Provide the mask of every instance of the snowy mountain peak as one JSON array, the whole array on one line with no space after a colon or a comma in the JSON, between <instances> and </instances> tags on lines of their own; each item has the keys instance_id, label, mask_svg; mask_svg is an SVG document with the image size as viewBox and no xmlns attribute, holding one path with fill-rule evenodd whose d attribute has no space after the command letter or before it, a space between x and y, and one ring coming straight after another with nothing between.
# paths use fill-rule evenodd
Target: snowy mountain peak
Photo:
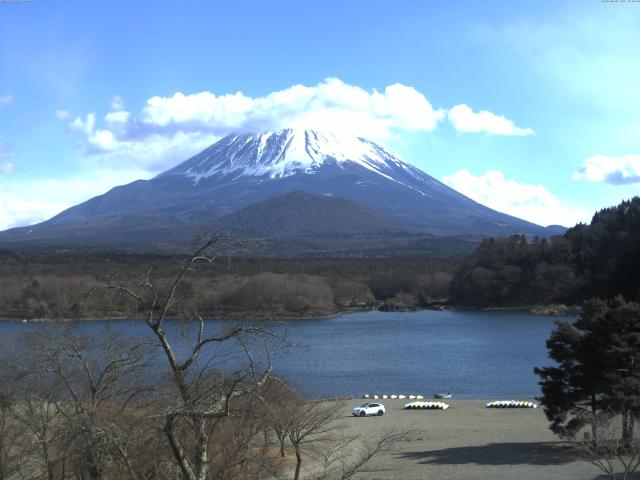
<instances>
[{"instance_id":1,"label":"snowy mountain peak","mask_svg":"<svg viewBox=\"0 0 640 480\"><path fill-rule=\"evenodd\" d=\"M143 245L190 245L193 232L220 225L249 238L256 234L281 255L289 256L291 251L339 252L340 256L351 249L361 256L363 248L371 248L371 252L390 252L401 255L418 251L425 245L428 252L433 239L419 235L452 235L495 236L516 233L544 236L557 233L492 210L473 201L390 153L375 143L362 138L312 130L282 130L277 132L257 134L231 134L172 169L150 180L141 180L114 188L29 229L19 228L0 236L0 241L13 245L90 246L128 247Z\"/></svg>"},{"instance_id":2,"label":"snowy mountain peak","mask_svg":"<svg viewBox=\"0 0 640 480\"><path fill-rule=\"evenodd\" d=\"M212 176L238 178L244 176L266 177L274 179L290 176L298 173L313 174L321 167L328 164L340 166L346 162L351 162L390 179L397 169L412 171L416 169L388 152L381 146L364 138L323 131L296 129L285 129L280 131L257 134L231 134L188 160L160 175L185 175L197 183L201 180Z\"/></svg>"}]
</instances>

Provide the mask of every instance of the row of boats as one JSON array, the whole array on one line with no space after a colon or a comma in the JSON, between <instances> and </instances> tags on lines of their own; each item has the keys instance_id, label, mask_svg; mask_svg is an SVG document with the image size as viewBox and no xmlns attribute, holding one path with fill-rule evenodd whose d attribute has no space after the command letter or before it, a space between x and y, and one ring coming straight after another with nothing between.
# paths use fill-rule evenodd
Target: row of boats
<instances>
[{"instance_id":1,"label":"row of boats","mask_svg":"<svg viewBox=\"0 0 640 480\"><path fill-rule=\"evenodd\" d=\"M425 401L423 395L394 395L372 395L365 394L362 398L369 399L409 399L414 401L405 404L404 409L437 409L444 410L449 408L449 405L443 402L431 401ZM486 404L486 408L538 408L538 404L530 401L516 400L496 400ZM437 399L443 399L452 398L452 393L437 393L432 396Z\"/></svg>"},{"instance_id":2,"label":"row of boats","mask_svg":"<svg viewBox=\"0 0 640 480\"><path fill-rule=\"evenodd\" d=\"M500 401L495 401L487 403L485 407L489 408L538 408L538 405L536 403L528 401L504 400L498 400Z\"/></svg>"},{"instance_id":3,"label":"row of boats","mask_svg":"<svg viewBox=\"0 0 640 480\"><path fill-rule=\"evenodd\" d=\"M404 395L406 394L374 395L364 394L363 397L365 399L409 399L414 400L412 399L420 400L424 399L424 395ZM452 398L452 393L433 393L433 398L439 399L443 399Z\"/></svg>"},{"instance_id":4,"label":"row of boats","mask_svg":"<svg viewBox=\"0 0 640 480\"><path fill-rule=\"evenodd\" d=\"M419 401L415 401L404 404L404 409L433 409L444 410L449 408L450 406L443 402Z\"/></svg>"},{"instance_id":5,"label":"row of boats","mask_svg":"<svg viewBox=\"0 0 640 480\"><path fill-rule=\"evenodd\" d=\"M485 407L490 408L539 408L536 403L528 401L504 400L488 402ZM449 405L443 402L419 401L415 401L404 404L404 409L437 409L444 410L449 408Z\"/></svg>"}]
</instances>

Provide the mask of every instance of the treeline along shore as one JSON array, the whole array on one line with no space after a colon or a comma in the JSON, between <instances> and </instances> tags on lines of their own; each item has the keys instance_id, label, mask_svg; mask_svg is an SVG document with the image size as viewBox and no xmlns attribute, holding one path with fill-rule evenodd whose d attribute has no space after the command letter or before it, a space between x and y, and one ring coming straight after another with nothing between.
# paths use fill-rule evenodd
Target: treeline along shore
<instances>
[{"instance_id":1,"label":"treeline along shore","mask_svg":"<svg viewBox=\"0 0 640 480\"><path fill-rule=\"evenodd\" d=\"M599 211L594 215L590 224L579 224L568 230L564 235L543 239L538 238L530 239L518 235L505 238L485 239L474 253L464 260L456 270L449 291L450 300L453 304L477 307L510 307L522 305L579 304L590 298L610 298L621 295L630 300L638 299L640 291L640 197L636 197L617 206Z\"/></svg>"},{"instance_id":2,"label":"treeline along shore","mask_svg":"<svg viewBox=\"0 0 640 480\"><path fill-rule=\"evenodd\" d=\"M482 240L476 250L468 256L397 255L380 258L296 258L218 257L214 268L198 268L180 287L198 311L208 316L233 317L317 317L355 310L439 308L531 308L538 313L566 313L590 297L611 298L619 294L632 301L640 296L640 200L636 197L617 206L597 212L589 225L579 223L563 235L549 238L530 238L520 235ZM123 301L100 287L144 282L148 276L158 284L168 283L186 256L107 251L99 252L48 249L25 251L0 249L0 317L22 319L113 318L127 315Z\"/></svg>"},{"instance_id":3,"label":"treeline along shore","mask_svg":"<svg viewBox=\"0 0 640 480\"><path fill-rule=\"evenodd\" d=\"M189 297L193 306L204 315L226 317L317 317L355 310L423 308L446 301L449 286L457 265L456 260L423 258L363 259L292 259L230 258L220 257L214 266L198 266L180 286L181 294ZM154 255L110 252L94 253L49 250L36 252L0 252L0 317L22 319L115 318L128 315L127 303L104 286L142 283L149 276L160 285L168 284L186 257L178 255Z\"/></svg>"}]
</instances>

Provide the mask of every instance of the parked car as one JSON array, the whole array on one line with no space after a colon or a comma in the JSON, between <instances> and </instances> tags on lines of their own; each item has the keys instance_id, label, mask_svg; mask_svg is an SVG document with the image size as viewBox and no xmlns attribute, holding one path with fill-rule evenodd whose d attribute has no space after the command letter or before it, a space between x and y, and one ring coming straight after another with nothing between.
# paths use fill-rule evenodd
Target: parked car
<instances>
[{"instance_id":1,"label":"parked car","mask_svg":"<svg viewBox=\"0 0 640 480\"><path fill-rule=\"evenodd\" d=\"M385 412L385 405L378 403L372 403L366 402L368 403L364 403L358 407L353 408L352 413L354 416L358 416L365 417L363 416L373 415L382 416Z\"/></svg>"}]
</instances>

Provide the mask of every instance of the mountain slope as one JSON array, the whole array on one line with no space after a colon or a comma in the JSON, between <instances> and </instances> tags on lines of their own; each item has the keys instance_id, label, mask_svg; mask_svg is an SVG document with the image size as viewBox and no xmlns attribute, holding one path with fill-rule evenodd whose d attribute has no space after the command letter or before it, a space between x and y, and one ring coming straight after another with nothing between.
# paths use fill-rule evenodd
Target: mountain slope
<instances>
[{"instance_id":1,"label":"mountain slope","mask_svg":"<svg viewBox=\"0 0 640 480\"><path fill-rule=\"evenodd\" d=\"M363 138L306 130L289 130L270 133L229 135L188 160L150 180L141 180L120 186L69 209L41 224L0 233L0 242L21 242L56 245L81 244L136 245L183 244L193 231L212 224L227 215L254 204L293 192L303 192L323 198L331 196L351 201L383 217L401 229L418 234L492 236L520 233L543 236L558 232L492 210L469 199L395 156L379 145ZM259 214L251 214L254 223L268 225L276 219L259 219ZM304 214L306 208L303 200L297 208ZM332 210L325 201L326 212ZM323 203L315 200L314 208Z\"/></svg>"},{"instance_id":2,"label":"mountain slope","mask_svg":"<svg viewBox=\"0 0 640 480\"><path fill-rule=\"evenodd\" d=\"M300 192L291 192L280 196L252 204L215 221L211 229L234 238L243 239L249 242L238 252L289 257L310 256L389 256L401 249L406 256L421 252L439 256L471 251L475 244L467 239L451 239L445 244L433 241L433 237L408 232L383 215L349 200Z\"/></svg>"},{"instance_id":3,"label":"mountain slope","mask_svg":"<svg viewBox=\"0 0 640 480\"><path fill-rule=\"evenodd\" d=\"M340 236L389 233L402 234L404 230L388 218L374 211L348 200L331 197L313 195L302 192L291 192L284 195L253 204L233 213L223 216L214 223L213 227L237 237L249 238L276 239L294 236Z\"/></svg>"}]
</instances>

